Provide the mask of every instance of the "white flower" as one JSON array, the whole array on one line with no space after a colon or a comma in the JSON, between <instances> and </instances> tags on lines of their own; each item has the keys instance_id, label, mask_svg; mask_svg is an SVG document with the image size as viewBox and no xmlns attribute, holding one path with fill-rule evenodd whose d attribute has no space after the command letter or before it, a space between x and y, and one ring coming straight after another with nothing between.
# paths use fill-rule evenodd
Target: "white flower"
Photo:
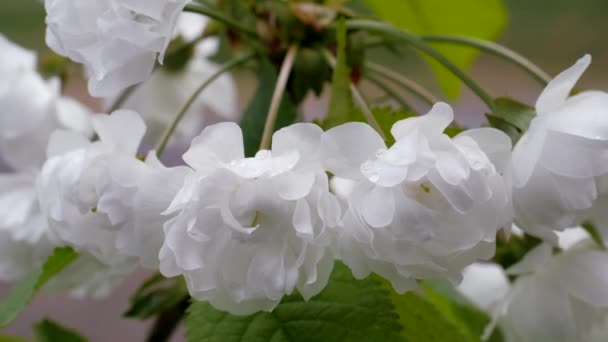
<instances>
[{"instance_id":1,"label":"white flower","mask_svg":"<svg viewBox=\"0 0 608 342\"><path fill-rule=\"evenodd\" d=\"M79 250L90 252L101 261L109 266L131 261L126 256L118 252L116 240L118 233L122 227L131 224L133 205L139 178L145 171L145 164L136 158L138 145L145 132L145 125L136 113L128 111L117 111L110 116L101 114L94 115L93 126L100 140L92 143L81 135L68 131L55 131L49 144L49 157L40 174L38 181L38 193L42 207L49 221L51 230L58 238Z\"/></svg>"},{"instance_id":2,"label":"white flower","mask_svg":"<svg viewBox=\"0 0 608 342\"><path fill-rule=\"evenodd\" d=\"M490 258L494 253L496 232L502 227L508 227L512 216L508 179L502 175L510 160L510 142L507 136L496 130L487 128L466 131L451 139L442 133L453 119L452 109L447 104L437 103L428 115L403 120L395 124L391 131L397 142L387 149L383 140L370 126L360 123L348 123L327 131L322 138L323 158L326 168L336 176L358 181L349 198L349 209L344 219L344 225L337 231L340 256L358 278L363 278L372 271L388 279L399 293L416 287L416 279L444 277L455 281L459 279L462 268L477 260Z\"/></svg>"},{"instance_id":3,"label":"white flower","mask_svg":"<svg viewBox=\"0 0 608 342\"><path fill-rule=\"evenodd\" d=\"M604 322L608 314L608 253L595 248L590 241L585 241L568 250L553 256L551 244L543 243L531 251L517 264L512 266L507 273L519 276L495 313L494 324L498 322L507 342L548 341L562 342L584 341L588 338L592 327ZM488 335L494 325L493 324L485 331Z\"/></svg>"},{"instance_id":4,"label":"white flower","mask_svg":"<svg viewBox=\"0 0 608 342\"><path fill-rule=\"evenodd\" d=\"M172 38L178 16L191 0L45 0L47 31L47 44L58 53L68 57L77 62L85 64L90 73L89 88L90 93L95 96L111 96L131 85L136 84L148 78L157 59L162 62L167 46Z\"/></svg>"},{"instance_id":5,"label":"white flower","mask_svg":"<svg viewBox=\"0 0 608 342\"><path fill-rule=\"evenodd\" d=\"M207 127L193 142L183 160L198 172L188 178L166 213L178 213L165 226L166 238L160 254L160 270L166 276L184 275L191 295L196 299L208 301L217 308L236 314L247 314L262 310L272 310L285 294L290 294L296 289L307 299L321 291L327 283L334 261L329 246L328 228L338 225L340 206L336 198L329 193L327 177L319 162L321 128L312 124L296 124L278 131L273 136L272 150L262 150L253 158L244 158L243 138L240 128L235 123L223 123Z\"/></svg>"},{"instance_id":6,"label":"white flower","mask_svg":"<svg viewBox=\"0 0 608 342\"><path fill-rule=\"evenodd\" d=\"M156 70L148 80L137 87L121 107L142 113L149 129L148 134L152 137L159 137L199 86L220 68L206 58L216 52L218 42L216 38L206 38L195 45L195 54L186 65L183 70L168 70L163 68ZM234 120L238 119L237 107L238 99L234 82L230 74L223 74L212 83L199 95L177 127L171 140L183 145L189 144L193 137L199 133L206 116L215 115L227 120ZM206 17L189 13L184 13L178 22L177 31L184 35L186 40L192 40L202 33L207 21Z\"/></svg>"},{"instance_id":7,"label":"white flower","mask_svg":"<svg viewBox=\"0 0 608 342\"><path fill-rule=\"evenodd\" d=\"M577 225L581 211L591 208L598 195L597 177L608 174L608 93L597 91L585 91L569 97L570 92L591 61L591 57L587 54L573 66L559 74L544 90L538 99L536 105L537 116L532 120L530 127L514 148L513 155L513 170L514 182L513 199L517 223L529 233L543 238L552 243L556 242L555 230L560 230Z\"/></svg>"},{"instance_id":8,"label":"white flower","mask_svg":"<svg viewBox=\"0 0 608 342\"><path fill-rule=\"evenodd\" d=\"M155 151L151 151L146 158L146 166L140 173L136 192L133 201L133 209L128 223L121 228L116 238L116 247L120 253L138 258L141 265L151 269L159 269L159 252L164 240L163 224L170 218L162 214L182 187L186 176L193 171L186 166L167 168L157 159Z\"/></svg>"},{"instance_id":9,"label":"white flower","mask_svg":"<svg viewBox=\"0 0 608 342\"><path fill-rule=\"evenodd\" d=\"M85 107L74 100L60 95L60 87L58 79L52 79L46 82L36 70L36 56L33 52L23 49L0 35L0 50L3 54L0 58L0 107L3 111L0 115L0 155L9 166L17 171L32 171L40 168L45 159L45 152L50 134L56 129L61 128L71 129L87 134L92 133L89 119L90 111Z\"/></svg>"}]
</instances>

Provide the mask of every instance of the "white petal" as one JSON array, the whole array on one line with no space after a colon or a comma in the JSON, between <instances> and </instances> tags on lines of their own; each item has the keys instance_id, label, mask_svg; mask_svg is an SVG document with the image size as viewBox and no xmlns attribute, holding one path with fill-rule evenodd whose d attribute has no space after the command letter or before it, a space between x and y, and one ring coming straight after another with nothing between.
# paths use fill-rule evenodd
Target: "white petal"
<instances>
[{"instance_id":1,"label":"white petal","mask_svg":"<svg viewBox=\"0 0 608 342\"><path fill-rule=\"evenodd\" d=\"M437 102L427 114L419 117L406 118L394 124L391 130L393 137L397 140L401 139L417 130L421 131L426 135L436 135L441 134L449 125L453 119L453 110L448 104L441 102Z\"/></svg>"},{"instance_id":2,"label":"white petal","mask_svg":"<svg viewBox=\"0 0 608 342\"><path fill-rule=\"evenodd\" d=\"M532 273L540 269L548 262L552 255L552 246L546 243L542 243L530 251L526 254L522 260L517 263L513 265L507 270L507 274L512 275L522 275L528 273Z\"/></svg>"},{"instance_id":3,"label":"white petal","mask_svg":"<svg viewBox=\"0 0 608 342\"><path fill-rule=\"evenodd\" d=\"M317 125L309 123L297 123L281 129L274 133L272 140L272 152L274 156L278 156L282 154L290 152L292 150L297 150L300 154L301 158L300 159L303 164L308 164L319 159L320 146L321 142L321 137L323 133L322 129Z\"/></svg>"},{"instance_id":4,"label":"white petal","mask_svg":"<svg viewBox=\"0 0 608 342\"><path fill-rule=\"evenodd\" d=\"M470 129L460 133L453 140L457 141L459 137L464 136L470 137L476 141L479 146L499 172L504 172L511 160L512 143L510 137L503 133L503 132L493 128L481 128L477 129Z\"/></svg>"},{"instance_id":5,"label":"white petal","mask_svg":"<svg viewBox=\"0 0 608 342\"><path fill-rule=\"evenodd\" d=\"M536 102L536 110L539 115L541 115L549 113L556 109L564 103L578 80L591 63L591 55L586 55L581 58L571 67L562 72L551 81L543 91Z\"/></svg>"},{"instance_id":6,"label":"white petal","mask_svg":"<svg viewBox=\"0 0 608 342\"><path fill-rule=\"evenodd\" d=\"M560 275L560 279L568 290L568 292L585 302L596 307L604 307L608 306L608 276L608 254L604 252L595 250L587 251L572 251L570 255L564 255L560 260L560 268L562 271Z\"/></svg>"},{"instance_id":7,"label":"white petal","mask_svg":"<svg viewBox=\"0 0 608 342\"><path fill-rule=\"evenodd\" d=\"M376 186L374 186L372 190L367 194L363 201L362 213L363 217L368 224L373 227L384 227L388 225L393 221L395 213L395 203L394 196L392 192L394 190Z\"/></svg>"},{"instance_id":8,"label":"white petal","mask_svg":"<svg viewBox=\"0 0 608 342\"><path fill-rule=\"evenodd\" d=\"M145 124L142 118L135 112L127 110L118 110L110 115L96 114L93 118L93 126L101 141L123 154L128 155L135 156L137 152L146 130Z\"/></svg>"},{"instance_id":9,"label":"white petal","mask_svg":"<svg viewBox=\"0 0 608 342\"><path fill-rule=\"evenodd\" d=\"M47 150L47 155L49 158L60 155L75 150L85 148L90 144L89 140L81 134L72 131L62 130L57 130L52 134L50 138L49 143Z\"/></svg>"},{"instance_id":10,"label":"white petal","mask_svg":"<svg viewBox=\"0 0 608 342\"><path fill-rule=\"evenodd\" d=\"M226 163L243 158L244 156L243 138L241 129L237 124L230 122L226 122L206 127L199 136L194 139L189 150L182 156L185 162L197 171L205 173L218 167L220 163Z\"/></svg>"},{"instance_id":11,"label":"white petal","mask_svg":"<svg viewBox=\"0 0 608 342\"><path fill-rule=\"evenodd\" d=\"M376 153L380 150L385 150L386 146L379 134L367 124L351 122L333 128L325 132L322 137L321 150L322 159L323 163L327 170L340 177L356 180L361 178L360 167L364 162L371 159L375 159Z\"/></svg>"}]
</instances>

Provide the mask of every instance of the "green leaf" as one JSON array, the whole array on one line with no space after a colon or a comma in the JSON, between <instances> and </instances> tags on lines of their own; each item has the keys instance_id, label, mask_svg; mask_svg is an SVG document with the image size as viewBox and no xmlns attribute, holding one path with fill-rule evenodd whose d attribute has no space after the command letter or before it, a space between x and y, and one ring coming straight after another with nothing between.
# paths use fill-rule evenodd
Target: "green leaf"
<instances>
[{"instance_id":1,"label":"green leaf","mask_svg":"<svg viewBox=\"0 0 608 342\"><path fill-rule=\"evenodd\" d=\"M479 341L483 333L485 328L490 323L490 318L486 313L479 309L459 292L450 283L441 281L425 281L422 286L426 295L426 299L431 303L442 313L443 317L453 324L465 338L466 341ZM503 340L499 330L495 329L488 341L493 342L499 342Z\"/></svg>"},{"instance_id":2,"label":"green leaf","mask_svg":"<svg viewBox=\"0 0 608 342\"><path fill-rule=\"evenodd\" d=\"M514 145L518 141L528 128L532 119L536 116L536 114L533 108L525 104L520 103L512 99L506 98L499 98L494 100L495 106L494 112L490 114L486 114L490 126L497 128L510 136Z\"/></svg>"},{"instance_id":3,"label":"green leaf","mask_svg":"<svg viewBox=\"0 0 608 342\"><path fill-rule=\"evenodd\" d=\"M489 40L495 40L504 28L507 20L507 15L501 0L465 0L455 1L433 0L366 0L367 4L379 15L381 19L386 20L398 27L419 34L449 34L469 36ZM436 45L436 48L455 64L464 70L470 69L474 58L478 55L478 51L468 48L444 45ZM449 97L457 97L462 82L434 60L430 60L439 82L443 89Z\"/></svg>"},{"instance_id":4,"label":"green leaf","mask_svg":"<svg viewBox=\"0 0 608 342\"><path fill-rule=\"evenodd\" d=\"M331 97L329 107L328 114L322 125L324 129L329 129L338 125L351 121L354 114L355 107L353 101L351 89L351 71L347 59L346 46L347 48L347 32L344 21L342 20L338 22L337 35L337 56L332 81Z\"/></svg>"},{"instance_id":5,"label":"green leaf","mask_svg":"<svg viewBox=\"0 0 608 342\"><path fill-rule=\"evenodd\" d=\"M603 251L607 250L606 245L602 237L597 228L593 223L589 221L586 221L581 224L582 228L586 230L592 239L597 245L600 249L605 250Z\"/></svg>"},{"instance_id":6,"label":"green leaf","mask_svg":"<svg viewBox=\"0 0 608 342\"><path fill-rule=\"evenodd\" d=\"M183 278L179 277L173 278L165 278L161 273L156 273L146 280L135 293L131 299L131 306L123 316L131 318L147 319L163 312L171 309L178 305L188 297L188 292L185 284Z\"/></svg>"},{"instance_id":7,"label":"green leaf","mask_svg":"<svg viewBox=\"0 0 608 342\"><path fill-rule=\"evenodd\" d=\"M240 125L243 132L246 156L250 157L255 155L259 148L262 137L267 114L269 109L277 79L277 73L270 61L261 58L259 76L259 85L253 97L243 115ZM275 128L277 130L289 125L295 121L296 117L296 109L285 95L281 102Z\"/></svg>"},{"instance_id":8,"label":"green leaf","mask_svg":"<svg viewBox=\"0 0 608 342\"><path fill-rule=\"evenodd\" d=\"M88 340L81 336L74 331L70 329L63 327L57 323L50 320L46 319L36 325L34 329L35 337L36 342L85 342Z\"/></svg>"},{"instance_id":9,"label":"green leaf","mask_svg":"<svg viewBox=\"0 0 608 342\"><path fill-rule=\"evenodd\" d=\"M19 314L29 303L33 297L42 286L71 263L78 257L78 253L71 248L67 247L56 248L54 252L46 261L44 265L40 268L31 272L18 282L4 299L0 303L0 327L3 327L15 319Z\"/></svg>"},{"instance_id":10,"label":"green leaf","mask_svg":"<svg viewBox=\"0 0 608 342\"><path fill-rule=\"evenodd\" d=\"M197 342L235 342L239 341L258 342L334 342L338 341L361 342L380 341L385 342L402 341L399 335L400 327L389 298L389 294L380 283L371 277L363 280L355 280L347 267L337 262L327 287L318 295L306 302L297 294L285 297L272 313L263 312L247 316L235 316L217 310L203 302L194 302L191 306L186 323L188 341Z\"/></svg>"},{"instance_id":11,"label":"green leaf","mask_svg":"<svg viewBox=\"0 0 608 342\"><path fill-rule=\"evenodd\" d=\"M498 98L494 100L496 108L494 114L514 126L520 131L525 132L528 128L532 119L537 115L533 108L528 105L521 103L509 98Z\"/></svg>"}]
</instances>

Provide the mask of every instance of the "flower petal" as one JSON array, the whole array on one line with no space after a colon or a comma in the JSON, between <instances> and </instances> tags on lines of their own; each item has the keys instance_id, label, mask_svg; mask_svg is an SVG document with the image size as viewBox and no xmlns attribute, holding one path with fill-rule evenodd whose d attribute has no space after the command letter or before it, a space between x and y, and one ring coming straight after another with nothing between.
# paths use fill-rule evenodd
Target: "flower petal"
<instances>
[{"instance_id":1,"label":"flower petal","mask_svg":"<svg viewBox=\"0 0 608 342\"><path fill-rule=\"evenodd\" d=\"M378 133L368 125L362 123L350 122L331 129L325 132L322 137L322 161L327 170L340 177L357 180L362 178L360 167L365 161L373 159L378 151L386 149L386 145Z\"/></svg>"},{"instance_id":2,"label":"flower petal","mask_svg":"<svg viewBox=\"0 0 608 342\"><path fill-rule=\"evenodd\" d=\"M581 58L571 67L562 72L551 81L543 91L536 102L536 110L539 115L549 113L556 109L565 102L576 83L591 63L591 55L587 54Z\"/></svg>"}]
</instances>

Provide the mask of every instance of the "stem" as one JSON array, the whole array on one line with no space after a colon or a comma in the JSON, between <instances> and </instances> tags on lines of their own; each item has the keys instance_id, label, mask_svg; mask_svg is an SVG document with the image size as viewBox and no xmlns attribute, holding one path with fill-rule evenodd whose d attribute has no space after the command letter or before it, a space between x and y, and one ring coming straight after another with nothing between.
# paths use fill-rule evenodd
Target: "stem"
<instances>
[{"instance_id":1,"label":"stem","mask_svg":"<svg viewBox=\"0 0 608 342\"><path fill-rule=\"evenodd\" d=\"M382 138L386 141L386 136L383 130L370 109L364 98L356 86L351 82L350 87L353 98L357 103L361 109L366 119L371 126L380 134ZM324 49L324 55L327 61L333 69L336 67L337 62L335 58L330 51Z\"/></svg>"},{"instance_id":2,"label":"stem","mask_svg":"<svg viewBox=\"0 0 608 342\"><path fill-rule=\"evenodd\" d=\"M414 81L387 68L381 65L372 62L364 64L366 68L392 81L406 89L415 95L420 99L431 106L440 101L432 93Z\"/></svg>"},{"instance_id":3,"label":"stem","mask_svg":"<svg viewBox=\"0 0 608 342\"><path fill-rule=\"evenodd\" d=\"M289 49L283 61L271 101L265 124L260 146L259 150L269 149L270 147L271 139L275 126L281 102L286 88L287 83L299 49L298 45L292 45Z\"/></svg>"},{"instance_id":4,"label":"stem","mask_svg":"<svg viewBox=\"0 0 608 342\"><path fill-rule=\"evenodd\" d=\"M124 90L108 109L106 114L110 114L119 109L123 106L126 101L133 93L138 87L138 85L132 85Z\"/></svg>"},{"instance_id":5,"label":"stem","mask_svg":"<svg viewBox=\"0 0 608 342\"><path fill-rule=\"evenodd\" d=\"M492 97L486 92L470 77L461 69L450 61L442 54L424 41L419 37L409 32L395 27L391 25L380 22L368 20L347 20L345 26L349 29L358 29L388 35L402 40L407 42L412 46L423 52L434 59L459 78L492 110L495 108Z\"/></svg>"},{"instance_id":6,"label":"stem","mask_svg":"<svg viewBox=\"0 0 608 342\"><path fill-rule=\"evenodd\" d=\"M391 98L398 102L404 109L410 110L411 106L404 100L398 94L375 75L369 73L365 73L364 76L366 79L372 83L381 90L387 95Z\"/></svg>"},{"instance_id":7,"label":"stem","mask_svg":"<svg viewBox=\"0 0 608 342\"><path fill-rule=\"evenodd\" d=\"M502 45L489 41L470 37L446 35L424 35L420 37L427 42L446 43L465 45L476 48L480 50L502 58L511 62L520 67L540 83L545 86L553 79L548 74L535 64L518 53Z\"/></svg>"},{"instance_id":8,"label":"stem","mask_svg":"<svg viewBox=\"0 0 608 342\"><path fill-rule=\"evenodd\" d=\"M249 60L256 55L253 53L249 53L233 59L224 64L212 75L201 84L193 93L175 116L170 125L166 129L156 148L156 152L159 157L162 154L179 123L203 90L204 90L214 81L220 76L231 69Z\"/></svg>"},{"instance_id":9,"label":"stem","mask_svg":"<svg viewBox=\"0 0 608 342\"><path fill-rule=\"evenodd\" d=\"M249 35L253 37L257 37L257 33L255 30L243 25L237 21L234 20L213 9L206 7L203 5L188 4L184 9L184 12L190 12L200 14L206 16L224 24L231 27L236 30L244 34Z\"/></svg>"},{"instance_id":10,"label":"stem","mask_svg":"<svg viewBox=\"0 0 608 342\"><path fill-rule=\"evenodd\" d=\"M190 303L190 297L188 295L176 305L168 310L160 313L146 339L147 342L164 342L169 340L183 318Z\"/></svg>"}]
</instances>

